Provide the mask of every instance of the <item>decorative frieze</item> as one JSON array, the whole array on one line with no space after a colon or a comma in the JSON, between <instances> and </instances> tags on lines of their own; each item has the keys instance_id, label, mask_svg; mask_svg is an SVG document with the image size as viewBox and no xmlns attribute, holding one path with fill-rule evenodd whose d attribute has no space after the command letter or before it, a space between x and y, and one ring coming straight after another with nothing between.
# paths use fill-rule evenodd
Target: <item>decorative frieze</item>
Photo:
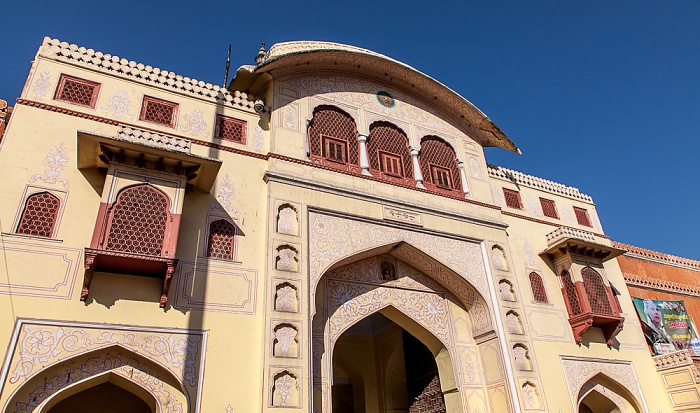
<instances>
[{"instance_id":1,"label":"decorative frieze","mask_svg":"<svg viewBox=\"0 0 700 413\"><path fill-rule=\"evenodd\" d=\"M553 193L570 197L587 202L593 202L591 197L580 192L578 188L568 186L555 182L499 166L488 164L488 173L490 177L506 180L519 184Z\"/></svg>"},{"instance_id":2,"label":"decorative frieze","mask_svg":"<svg viewBox=\"0 0 700 413\"><path fill-rule=\"evenodd\" d=\"M691 365L693 365L693 361L690 353L686 350L682 350L674 352L660 355L653 357L654 363L657 371L661 371L673 368Z\"/></svg>"},{"instance_id":3,"label":"decorative frieze","mask_svg":"<svg viewBox=\"0 0 700 413\"><path fill-rule=\"evenodd\" d=\"M125 126L121 126L117 134L117 137L123 139L161 148L190 153L192 144L189 140L166 135Z\"/></svg>"}]
</instances>

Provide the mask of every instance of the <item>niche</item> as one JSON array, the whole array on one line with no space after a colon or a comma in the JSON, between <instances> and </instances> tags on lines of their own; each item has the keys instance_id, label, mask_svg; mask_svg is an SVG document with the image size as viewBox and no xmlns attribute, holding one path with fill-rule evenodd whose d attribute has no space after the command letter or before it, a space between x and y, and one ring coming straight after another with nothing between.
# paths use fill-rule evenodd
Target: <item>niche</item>
<instances>
[{"instance_id":1,"label":"niche","mask_svg":"<svg viewBox=\"0 0 700 413\"><path fill-rule=\"evenodd\" d=\"M382 261L380 265L380 272L379 276L381 280L386 281L392 281L397 279L396 274L396 270L394 264L390 262L386 261Z\"/></svg>"},{"instance_id":2,"label":"niche","mask_svg":"<svg viewBox=\"0 0 700 413\"><path fill-rule=\"evenodd\" d=\"M298 405L299 395L299 391L297 381L297 376L286 370L284 370L274 375L273 379L272 398L272 407L285 407L289 406L294 407Z\"/></svg>"},{"instance_id":3,"label":"niche","mask_svg":"<svg viewBox=\"0 0 700 413\"><path fill-rule=\"evenodd\" d=\"M516 301L512 283L506 280L499 280L499 291L501 299L505 301L512 301L512 302Z\"/></svg>"},{"instance_id":4,"label":"niche","mask_svg":"<svg viewBox=\"0 0 700 413\"><path fill-rule=\"evenodd\" d=\"M541 408L540 398L537 389L537 387L532 383L528 381L522 385L522 394L523 402L525 409L530 410L536 410Z\"/></svg>"},{"instance_id":5,"label":"niche","mask_svg":"<svg viewBox=\"0 0 700 413\"><path fill-rule=\"evenodd\" d=\"M298 272L298 253L297 249L289 245L285 245L281 245L276 248L275 268L278 270L285 271Z\"/></svg>"},{"instance_id":6,"label":"niche","mask_svg":"<svg viewBox=\"0 0 700 413\"><path fill-rule=\"evenodd\" d=\"M282 312L298 312L298 290L290 283L286 282L278 285L277 284L275 296L275 310Z\"/></svg>"},{"instance_id":7,"label":"niche","mask_svg":"<svg viewBox=\"0 0 700 413\"><path fill-rule=\"evenodd\" d=\"M297 339L298 331L296 327L291 324L285 324L278 324L274 329L273 352L273 357L298 358L298 347L299 347Z\"/></svg>"},{"instance_id":8,"label":"niche","mask_svg":"<svg viewBox=\"0 0 700 413\"><path fill-rule=\"evenodd\" d=\"M508 333L517 334L523 334L523 330L521 321L519 315L515 311L511 310L506 313L506 325Z\"/></svg>"},{"instance_id":9,"label":"niche","mask_svg":"<svg viewBox=\"0 0 700 413\"><path fill-rule=\"evenodd\" d=\"M292 235L297 236L298 234L299 223L298 218L298 213L297 209L293 206L289 204L283 204L278 207L277 220L277 232L279 233Z\"/></svg>"},{"instance_id":10,"label":"niche","mask_svg":"<svg viewBox=\"0 0 700 413\"><path fill-rule=\"evenodd\" d=\"M524 344L519 343L513 346L513 351L515 362L515 366L517 370L526 371L532 371L532 366L531 361L529 356L529 352L527 348Z\"/></svg>"},{"instance_id":11,"label":"niche","mask_svg":"<svg viewBox=\"0 0 700 413\"><path fill-rule=\"evenodd\" d=\"M507 262L503 248L497 245L493 245L491 252L491 256L493 264L495 269L503 271L508 271L508 266Z\"/></svg>"}]
</instances>

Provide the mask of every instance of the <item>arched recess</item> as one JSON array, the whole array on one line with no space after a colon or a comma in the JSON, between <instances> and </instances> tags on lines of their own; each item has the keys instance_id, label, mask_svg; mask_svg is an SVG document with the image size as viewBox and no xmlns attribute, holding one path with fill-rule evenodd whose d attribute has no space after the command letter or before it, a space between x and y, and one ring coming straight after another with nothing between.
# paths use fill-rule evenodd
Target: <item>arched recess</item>
<instances>
[{"instance_id":1,"label":"arched recess","mask_svg":"<svg viewBox=\"0 0 700 413\"><path fill-rule=\"evenodd\" d=\"M457 353L465 344L456 342L451 319L455 317L466 318L475 349L484 343L493 344L496 337L489 307L479 292L462 277L420 250L405 242L399 242L368 250L342 259L330 266L312 290L314 314L311 321L312 333L313 405L318 412L329 413L333 405L332 386L335 345L344 333L372 315L379 313L420 341L433 355L439 376L441 387L448 412L463 412L461 387L473 373L464 371L466 364L458 361ZM395 280L382 277L381 263L393 260L397 264ZM503 365L499 364L495 368L500 371L492 376L504 383ZM347 376L352 375L347 366L342 369ZM353 399L359 400L353 387ZM485 382L480 378L477 382Z\"/></svg>"},{"instance_id":2,"label":"arched recess","mask_svg":"<svg viewBox=\"0 0 700 413\"><path fill-rule=\"evenodd\" d=\"M180 413L188 413L190 406L190 397L180 378L173 372L156 361L118 345L111 345L65 359L39 370L25 381L9 398L3 409L3 413L29 413L48 412L46 406L52 402L51 406L81 391L108 381L112 382L118 386L124 388L144 400L148 400L148 393L156 400L156 413L170 411ZM131 384L121 381L121 379L128 380Z\"/></svg>"},{"instance_id":3,"label":"arched recess","mask_svg":"<svg viewBox=\"0 0 700 413\"><path fill-rule=\"evenodd\" d=\"M619 383L606 375L602 373L598 373L583 383L579 389L576 402L578 412L586 413L591 411L605 413L632 412L639 413L643 412L642 405L629 390Z\"/></svg>"}]
</instances>

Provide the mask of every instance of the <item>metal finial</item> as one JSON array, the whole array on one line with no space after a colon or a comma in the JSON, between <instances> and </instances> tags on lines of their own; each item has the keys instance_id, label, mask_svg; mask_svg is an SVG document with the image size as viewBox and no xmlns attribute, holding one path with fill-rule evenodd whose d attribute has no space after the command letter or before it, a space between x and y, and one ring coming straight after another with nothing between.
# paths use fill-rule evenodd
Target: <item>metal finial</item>
<instances>
[{"instance_id":1,"label":"metal finial","mask_svg":"<svg viewBox=\"0 0 700 413\"><path fill-rule=\"evenodd\" d=\"M260 65L263 61L265 57L266 54L265 43L263 42L255 58L255 61L257 65Z\"/></svg>"},{"instance_id":2,"label":"metal finial","mask_svg":"<svg viewBox=\"0 0 700 413\"><path fill-rule=\"evenodd\" d=\"M231 45L229 45L228 52L228 56L227 56L225 72L223 84L223 89L227 88L227 84L229 72L230 65Z\"/></svg>"}]
</instances>

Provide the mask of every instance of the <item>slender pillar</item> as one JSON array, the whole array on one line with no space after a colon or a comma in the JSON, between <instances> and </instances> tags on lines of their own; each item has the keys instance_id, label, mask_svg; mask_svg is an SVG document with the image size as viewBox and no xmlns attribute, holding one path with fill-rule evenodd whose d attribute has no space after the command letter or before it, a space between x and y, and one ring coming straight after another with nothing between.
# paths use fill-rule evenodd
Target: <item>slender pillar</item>
<instances>
[{"instance_id":1,"label":"slender pillar","mask_svg":"<svg viewBox=\"0 0 700 413\"><path fill-rule=\"evenodd\" d=\"M419 149L415 148L411 148L411 153L413 165L414 174L414 178L416 181L416 186L419 188L425 189L423 182L423 177L418 159Z\"/></svg>"},{"instance_id":2,"label":"slender pillar","mask_svg":"<svg viewBox=\"0 0 700 413\"><path fill-rule=\"evenodd\" d=\"M368 176L373 176L369 171L369 164L366 146L366 141L367 143L368 136L362 133L358 133L358 138L360 146L360 165L362 169L362 174Z\"/></svg>"},{"instance_id":3,"label":"slender pillar","mask_svg":"<svg viewBox=\"0 0 700 413\"><path fill-rule=\"evenodd\" d=\"M468 184L466 177L464 166L464 162L458 159L456 160L459 166L462 185L465 196L468 197L470 193L469 187Z\"/></svg>"},{"instance_id":4,"label":"slender pillar","mask_svg":"<svg viewBox=\"0 0 700 413\"><path fill-rule=\"evenodd\" d=\"M306 135L305 146L306 160L310 160L310 154L309 135L309 128L310 122L313 120L310 118L306 118Z\"/></svg>"}]
</instances>

